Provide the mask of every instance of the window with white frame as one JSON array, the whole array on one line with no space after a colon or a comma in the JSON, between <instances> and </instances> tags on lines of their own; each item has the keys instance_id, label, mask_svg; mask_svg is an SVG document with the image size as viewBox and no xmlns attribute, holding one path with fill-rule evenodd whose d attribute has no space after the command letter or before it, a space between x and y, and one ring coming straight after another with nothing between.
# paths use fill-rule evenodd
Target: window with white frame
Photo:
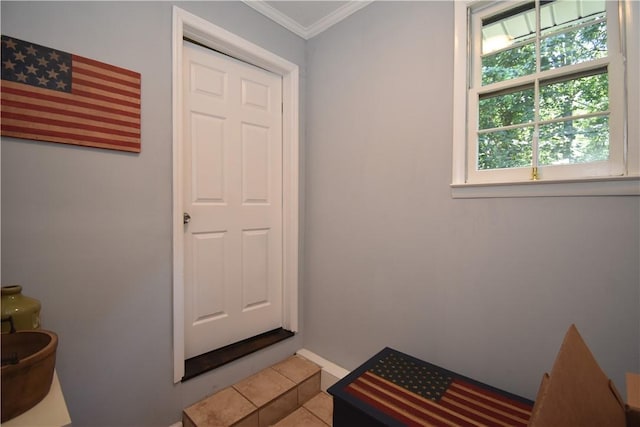
<instances>
[{"instance_id":1,"label":"window with white frame","mask_svg":"<svg viewBox=\"0 0 640 427\"><path fill-rule=\"evenodd\" d=\"M454 184L477 184L560 181L628 176L628 151L627 128L628 112L625 62L626 50L625 1L583 0L530 0L521 2L468 2L464 4L464 14L457 12L457 58L461 58L464 49L464 64L456 62L456 67L464 65L465 91L457 90L458 97L464 96L464 109L458 107L454 122L454 163ZM458 98L453 103L459 105L463 102Z\"/></svg>"}]
</instances>

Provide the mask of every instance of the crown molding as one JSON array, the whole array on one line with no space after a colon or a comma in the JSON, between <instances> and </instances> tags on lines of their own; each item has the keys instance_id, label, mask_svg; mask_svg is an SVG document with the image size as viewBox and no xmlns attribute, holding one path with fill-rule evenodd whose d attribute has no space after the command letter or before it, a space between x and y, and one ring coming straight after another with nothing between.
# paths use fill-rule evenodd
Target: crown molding
<instances>
[{"instance_id":1,"label":"crown molding","mask_svg":"<svg viewBox=\"0 0 640 427\"><path fill-rule=\"evenodd\" d=\"M263 0L241 0L247 5L286 28L303 39L307 40L317 35L373 2L374 0L351 1L339 8L307 27L303 26L280 11L273 7Z\"/></svg>"}]
</instances>

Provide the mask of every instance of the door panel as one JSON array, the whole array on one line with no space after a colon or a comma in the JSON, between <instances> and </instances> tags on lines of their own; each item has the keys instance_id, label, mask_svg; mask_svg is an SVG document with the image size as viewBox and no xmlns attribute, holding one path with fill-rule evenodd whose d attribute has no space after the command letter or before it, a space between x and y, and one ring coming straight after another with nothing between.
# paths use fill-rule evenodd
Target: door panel
<instances>
[{"instance_id":1,"label":"door panel","mask_svg":"<svg viewBox=\"0 0 640 427\"><path fill-rule=\"evenodd\" d=\"M242 273L242 307L243 311L249 310L261 307L269 303L268 251L269 229L261 230L244 230L242 237L242 264L243 268Z\"/></svg>"},{"instance_id":2,"label":"door panel","mask_svg":"<svg viewBox=\"0 0 640 427\"><path fill-rule=\"evenodd\" d=\"M203 233L193 235L193 253L194 285L196 289L193 294L194 315L192 322L197 323L225 315L224 304L225 291L224 264L225 232Z\"/></svg>"},{"instance_id":3,"label":"door panel","mask_svg":"<svg viewBox=\"0 0 640 427\"><path fill-rule=\"evenodd\" d=\"M242 172L243 170L242 182L243 204L265 203L269 203L269 197L268 193L270 186L270 150L269 129L261 126L244 123L242 125Z\"/></svg>"},{"instance_id":4,"label":"door panel","mask_svg":"<svg viewBox=\"0 0 640 427\"><path fill-rule=\"evenodd\" d=\"M282 85L280 76L195 45L185 42L183 54L185 122L184 147L184 208L192 220L184 226L185 252L185 357L189 358L282 326Z\"/></svg>"},{"instance_id":5,"label":"door panel","mask_svg":"<svg viewBox=\"0 0 640 427\"><path fill-rule=\"evenodd\" d=\"M193 113L191 117L192 141L192 154L191 158L192 164L192 202L198 203L211 202L224 203L224 130L225 122L223 118L209 116L197 113Z\"/></svg>"}]
</instances>

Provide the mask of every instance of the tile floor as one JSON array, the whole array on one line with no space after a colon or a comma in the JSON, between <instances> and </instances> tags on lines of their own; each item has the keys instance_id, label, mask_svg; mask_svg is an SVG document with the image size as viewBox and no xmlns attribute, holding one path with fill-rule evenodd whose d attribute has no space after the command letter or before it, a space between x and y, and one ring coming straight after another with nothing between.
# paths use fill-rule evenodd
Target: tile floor
<instances>
[{"instance_id":1,"label":"tile floor","mask_svg":"<svg viewBox=\"0 0 640 427\"><path fill-rule=\"evenodd\" d=\"M268 426L285 427L299 426L324 427L332 425L332 398L320 390L320 367L298 355L294 356L263 370L186 408L183 412L183 427L221 427L225 426L242 427L264 427Z\"/></svg>"},{"instance_id":2,"label":"tile floor","mask_svg":"<svg viewBox=\"0 0 640 427\"><path fill-rule=\"evenodd\" d=\"M333 405L332 398L324 392L320 392L301 407L274 425L274 427L323 427L332 426L332 421Z\"/></svg>"}]
</instances>

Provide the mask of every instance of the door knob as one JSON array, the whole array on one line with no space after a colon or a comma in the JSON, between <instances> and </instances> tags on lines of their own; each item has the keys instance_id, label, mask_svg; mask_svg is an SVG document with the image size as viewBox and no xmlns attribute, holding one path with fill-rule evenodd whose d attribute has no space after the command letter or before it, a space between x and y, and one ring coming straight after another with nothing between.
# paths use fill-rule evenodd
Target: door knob
<instances>
[{"instance_id":1,"label":"door knob","mask_svg":"<svg viewBox=\"0 0 640 427\"><path fill-rule=\"evenodd\" d=\"M188 224L190 222L191 218L190 214L185 212L184 214L183 212L183 224Z\"/></svg>"}]
</instances>

